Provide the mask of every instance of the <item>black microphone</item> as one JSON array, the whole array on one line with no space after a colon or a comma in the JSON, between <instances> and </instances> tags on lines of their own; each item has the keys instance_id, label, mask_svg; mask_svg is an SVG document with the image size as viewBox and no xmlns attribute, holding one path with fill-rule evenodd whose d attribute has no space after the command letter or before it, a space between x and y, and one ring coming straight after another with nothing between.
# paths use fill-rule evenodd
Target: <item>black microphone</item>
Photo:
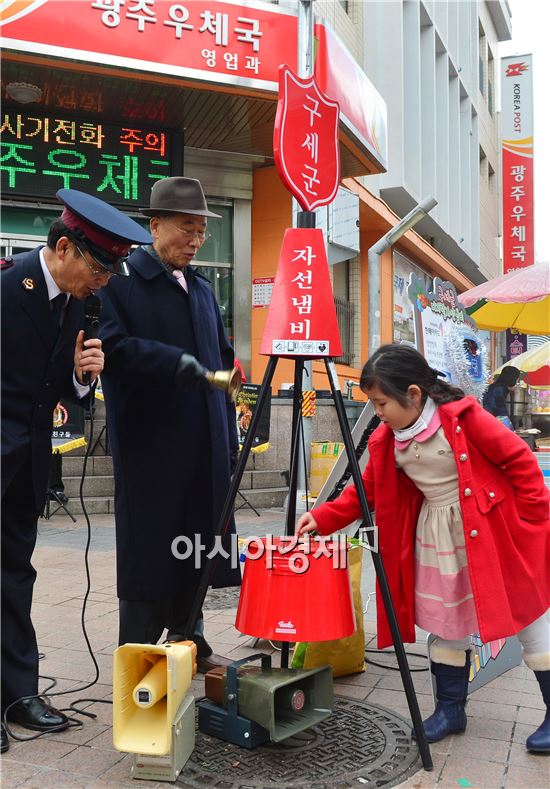
<instances>
[{"instance_id":1,"label":"black microphone","mask_svg":"<svg viewBox=\"0 0 550 789\"><path fill-rule=\"evenodd\" d=\"M99 317L101 310L101 303L98 296L91 294L85 299L84 334L84 341L96 338L99 325ZM88 385L90 381L90 376L88 371L85 371L82 377L84 385Z\"/></svg>"}]
</instances>

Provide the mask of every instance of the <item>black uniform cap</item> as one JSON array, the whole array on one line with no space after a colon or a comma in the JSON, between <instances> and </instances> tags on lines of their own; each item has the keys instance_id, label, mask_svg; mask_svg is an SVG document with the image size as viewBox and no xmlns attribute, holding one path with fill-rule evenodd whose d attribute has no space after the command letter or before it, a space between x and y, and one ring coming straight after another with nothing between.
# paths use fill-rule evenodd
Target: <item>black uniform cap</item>
<instances>
[{"instance_id":1,"label":"black uniform cap","mask_svg":"<svg viewBox=\"0 0 550 789\"><path fill-rule=\"evenodd\" d=\"M128 274L126 259L133 243L151 244L153 240L150 234L136 222L109 204L91 195L72 189L59 189L55 196L65 205L61 218L65 225L73 231L79 230L84 236L91 253L106 270L114 274Z\"/></svg>"}]
</instances>

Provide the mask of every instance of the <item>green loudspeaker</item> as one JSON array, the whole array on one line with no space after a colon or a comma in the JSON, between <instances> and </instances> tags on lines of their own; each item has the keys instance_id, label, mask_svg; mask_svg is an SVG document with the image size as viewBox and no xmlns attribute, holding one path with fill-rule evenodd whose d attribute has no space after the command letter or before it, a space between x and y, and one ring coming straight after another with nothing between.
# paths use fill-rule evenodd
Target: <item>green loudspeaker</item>
<instances>
[{"instance_id":1,"label":"green loudspeaker","mask_svg":"<svg viewBox=\"0 0 550 789\"><path fill-rule=\"evenodd\" d=\"M239 660L222 673L217 670L206 675L205 692L206 697L228 709L236 702L239 716L255 722L268 731L270 741L279 742L319 723L330 716L333 706L333 685L332 672L329 666L308 670L271 668L268 656L262 655L262 668L250 667L236 669ZM232 683L227 674L232 671L236 673L236 695L231 690ZM256 655L241 662L247 662L260 656Z\"/></svg>"}]
</instances>

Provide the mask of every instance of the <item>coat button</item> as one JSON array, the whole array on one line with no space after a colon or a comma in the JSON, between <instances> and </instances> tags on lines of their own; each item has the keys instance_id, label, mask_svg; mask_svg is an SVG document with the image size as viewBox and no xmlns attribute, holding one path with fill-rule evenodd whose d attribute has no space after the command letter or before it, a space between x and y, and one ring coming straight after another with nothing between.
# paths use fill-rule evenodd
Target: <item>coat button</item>
<instances>
[{"instance_id":1,"label":"coat button","mask_svg":"<svg viewBox=\"0 0 550 789\"><path fill-rule=\"evenodd\" d=\"M470 488L466 488L464 491L464 495L466 496L470 496L472 493L471 489Z\"/></svg>"},{"instance_id":2,"label":"coat button","mask_svg":"<svg viewBox=\"0 0 550 789\"><path fill-rule=\"evenodd\" d=\"M492 491L490 492L489 493L489 497L492 499L494 499L496 494Z\"/></svg>"},{"instance_id":3,"label":"coat button","mask_svg":"<svg viewBox=\"0 0 550 789\"><path fill-rule=\"evenodd\" d=\"M460 463L461 462L465 462L467 459L467 454L463 453L459 456Z\"/></svg>"},{"instance_id":4,"label":"coat button","mask_svg":"<svg viewBox=\"0 0 550 789\"><path fill-rule=\"evenodd\" d=\"M478 536L478 531L474 529L474 530L471 531L470 534L471 537L474 538Z\"/></svg>"},{"instance_id":5,"label":"coat button","mask_svg":"<svg viewBox=\"0 0 550 789\"><path fill-rule=\"evenodd\" d=\"M456 432L458 435L461 431L463 429L459 426L457 426L456 428Z\"/></svg>"}]
</instances>

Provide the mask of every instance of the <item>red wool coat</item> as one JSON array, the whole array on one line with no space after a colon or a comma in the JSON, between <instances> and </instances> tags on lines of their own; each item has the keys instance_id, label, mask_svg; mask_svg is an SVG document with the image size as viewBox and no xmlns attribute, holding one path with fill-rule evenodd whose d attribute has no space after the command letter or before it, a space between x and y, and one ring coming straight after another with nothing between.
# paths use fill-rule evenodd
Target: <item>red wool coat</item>
<instances>
[{"instance_id":1,"label":"red wool coat","mask_svg":"<svg viewBox=\"0 0 550 789\"><path fill-rule=\"evenodd\" d=\"M456 459L468 565L481 637L485 642L515 634L550 608L550 492L546 489L540 468L527 444L481 407L473 397L438 406L442 427ZM362 474L369 505L375 508L380 553L384 564L403 640L407 642L415 642L414 615L414 547L416 526L424 497L417 487L395 464L393 430L382 424L373 434L369 442L369 463ZM321 534L329 534L362 517L356 491L353 485L347 488L337 500L322 505L313 512ZM393 643L382 600L377 585L377 610L378 644L382 649Z\"/></svg>"}]
</instances>

